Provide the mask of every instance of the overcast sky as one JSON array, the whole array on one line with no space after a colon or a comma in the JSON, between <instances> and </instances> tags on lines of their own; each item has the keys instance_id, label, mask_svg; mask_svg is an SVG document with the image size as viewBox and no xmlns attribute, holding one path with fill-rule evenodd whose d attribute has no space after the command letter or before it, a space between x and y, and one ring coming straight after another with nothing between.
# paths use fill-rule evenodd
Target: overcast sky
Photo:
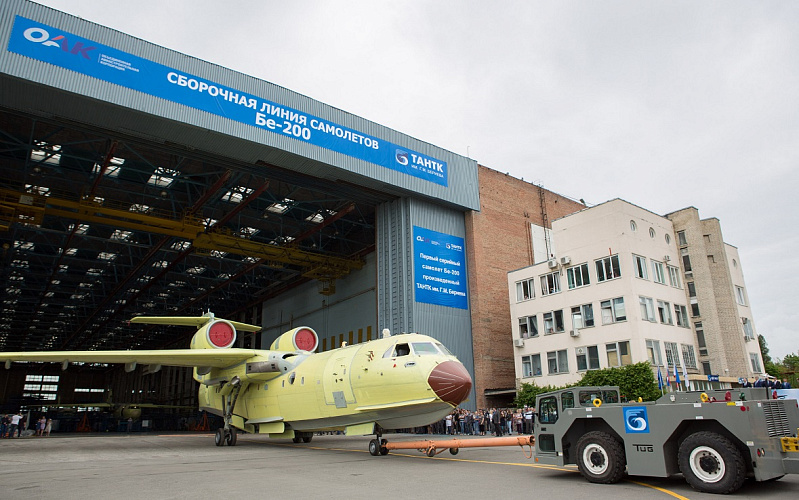
<instances>
[{"instance_id":1,"label":"overcast sky","mask_svg":"<svg viewBox=\"0 0 799 500\"><path fill-rule=\"evenodd\" d=\"M701 218L719 218L726 242L739 248L757 332L766 338L773 357L799 352L799 294L791 276L799 277L799 222L799 16L799 1L445 1L366 1L40 0L44 4L165 47L263 79L478 161L487 166L592 205L618 197L662 215L689 206L698 207Z\"/></svg>"}]
</instances>

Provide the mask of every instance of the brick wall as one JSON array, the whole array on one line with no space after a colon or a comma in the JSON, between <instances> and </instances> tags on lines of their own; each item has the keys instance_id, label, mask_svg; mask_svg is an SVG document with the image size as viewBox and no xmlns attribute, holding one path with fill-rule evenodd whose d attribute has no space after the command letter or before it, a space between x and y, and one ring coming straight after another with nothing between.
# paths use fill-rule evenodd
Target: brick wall
<instances>
[{"instance_id":1,"label":"brick wall","mask_svg":"<svg viewBox=\"0 0 799 500\"><path fill-rule=\"evenodd\" d=\"M533 264L530 224L543 225L541 198L543 194L548 222L585 208L582 204L505 174L482 166L478 166L479 187L481 211L466 215L467 256L470 273L470 294L475 372L476 403L478 408L505 405L512 395L501 398L485 398L485 389L510 389L515 387L514 349L512 342L507 272Z\"/></svg>"}]
</instances>

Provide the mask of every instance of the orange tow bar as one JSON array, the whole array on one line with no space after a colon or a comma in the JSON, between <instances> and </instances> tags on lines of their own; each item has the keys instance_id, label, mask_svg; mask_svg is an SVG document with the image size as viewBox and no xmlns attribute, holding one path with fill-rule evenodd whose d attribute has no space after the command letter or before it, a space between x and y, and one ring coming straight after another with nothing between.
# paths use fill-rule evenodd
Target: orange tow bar
<instances>
[{"instance_id":1,"label":"orange tow bar","mask_svg":"<svg viewBox=\"0 0 799 500\"><path fill-rule=\"evenodd\" d=\"M532 446L535 441L533 434L523 436L515 436L467 439L428 440L416 441L397 441L385 442L384 447L388 450L411 449L416 449L430 457L432 457L448 449L452 455L456 455L460 448L479 447L513 446L519 445L527 458L532 458ZM530 455L528 456L523 446L530 446Z\"/></svg>"}]
</instances>

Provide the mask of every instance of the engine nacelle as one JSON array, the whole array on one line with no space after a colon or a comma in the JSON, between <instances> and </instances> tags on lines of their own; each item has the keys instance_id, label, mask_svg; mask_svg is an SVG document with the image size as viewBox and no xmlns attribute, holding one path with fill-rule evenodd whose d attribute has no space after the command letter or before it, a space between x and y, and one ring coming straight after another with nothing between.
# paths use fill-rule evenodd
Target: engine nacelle
<instances>
[{"instance_id":1,"label":"engine nacelle","mask_svg":"<svg viewBox=\"0 0 799 500\"><path fill-rule=\"evenodd\" d=\"M191 349L223 349L232 347L236 340L236 329L231 322L221 319L211 321L196 332L192 339L191 344Z\"/></svg>"},{"instance_id":2,"label":"engine nacelle","mask_svg":"<svg viewBox=\"0 0 799 500\"><path fill-rule=\"evenodd\" d=\"M295 328L284 333L273 342L270 349L277 351L305 351L312 352L316 350L318 346L318 336L312 328L303 326Z\"/></svg>"}]
</instances>

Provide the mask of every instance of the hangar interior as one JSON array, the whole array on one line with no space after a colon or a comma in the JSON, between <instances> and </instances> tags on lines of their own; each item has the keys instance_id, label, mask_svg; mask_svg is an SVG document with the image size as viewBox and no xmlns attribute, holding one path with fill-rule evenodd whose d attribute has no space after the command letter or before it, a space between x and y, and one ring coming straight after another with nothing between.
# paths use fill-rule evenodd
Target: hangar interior
<instances>
[{"instance_id":1,"label":"hangar interior","mask_svg":"<svg viewBox=\"0 0 799 500\"><path fill-rule=\"evenodd\" d=\"M57 350L153 349L184 348L195 331L184 327L129 325L132 316L198 316L209 310L219 317L261 325L265 334L239 336L238 347L267 348L276 334L303 323L319 330L321 350L373 338L384 326L396 331L419 331L439 337L473 371L469 311L414 301L412 233L416 225L464 237L463 212L479 208L475 162L276 86L24 0L12 0L0 8L0 234L0 351ZM134 62L156 60L274 101L444 160L450 165L449 184L439 185L319 146L309 144L160 97L13 51L14 27L27 20L127 52ZM62 372L60 365L17 365L0 375L0 398L7 410L40 400L95 401L98 395L82 389L111 391L120 402L155 402L190 406L196 402L195 385L187 369L123 371L122 366L80 365ZM59 378L60 385L27 383L29 375Z\"/></svg>"}]
</instances>

